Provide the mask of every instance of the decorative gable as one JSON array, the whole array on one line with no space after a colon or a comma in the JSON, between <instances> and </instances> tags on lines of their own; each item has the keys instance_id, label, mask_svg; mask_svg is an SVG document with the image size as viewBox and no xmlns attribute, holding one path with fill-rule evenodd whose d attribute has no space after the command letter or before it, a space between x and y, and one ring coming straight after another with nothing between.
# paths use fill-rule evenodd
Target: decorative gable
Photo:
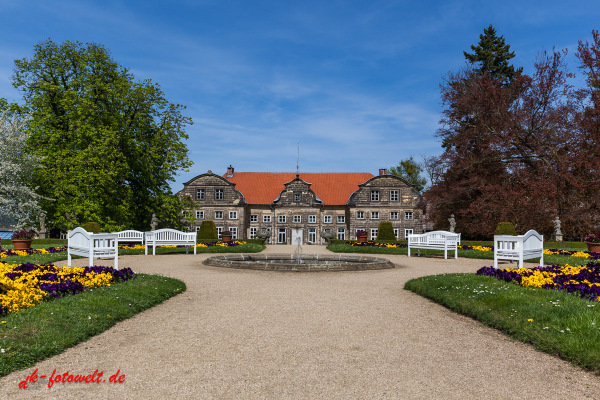
<instances>
[{"instance_id":1,"label":"decorative gable","mask_svg":"<svg viewBox=\"0 0 600 400\"><path fill-rule=\"evenodd\" d=\"M322 204L322 202L310 188L311 184L306 182L300 178L298 174L297 174L295 179L289 182L284 183L285 189L281 191L278 197L273 203L279 206L310 207L314 207Z\"/></svg>"}]
</instances>

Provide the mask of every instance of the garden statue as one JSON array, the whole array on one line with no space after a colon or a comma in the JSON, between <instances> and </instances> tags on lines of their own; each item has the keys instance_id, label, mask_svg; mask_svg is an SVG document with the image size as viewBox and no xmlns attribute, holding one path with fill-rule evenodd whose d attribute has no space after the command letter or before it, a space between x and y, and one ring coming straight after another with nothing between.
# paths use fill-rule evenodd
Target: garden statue
<instances>
[{"instance_id":1,"label":"garden statue","mask_svg":"<svg viewBox=\"0 0 600 400\"><path fill-rule=\"evenodd\" d=\"M47 233L46 229L45 220L46 214L43 212L41 212L39 219L40 224L39 237L43 239L46 239L47 237Z\"/></svg>"},{"instance_id":2,"label":"garden statue","mask_svg":"<svg viewBox=\"0 0 600 400\"><path fill-rule=\"evenodd\" d=\"M558 216L557 215L553 221L554 228L553 241L558 242L562 242L563 238L563 236L561 230L561 222Z\"/></svg>"},{"instance_id":3,"label":"garden statue","mask_svg":"<svg viewBox=\"0 0 600 400\"><path fill-rule=\"evenodd\" d=\"M256 237L262 239L267 239L271 236L271 232L270 228L266 228L264 227L260 229L261 230L257 233Z\"/></svg>"},{"instance_id":4,"label":"garden statue","mask_svg":"<svg viewBox=\"0 0 600 400\"><path fill-rule=\"evenodd\" d=\"M456 224L454 214L451 214L450 218L448 220L450 225L450 229L448 230L452 233L455 233Z\"/></svg>"},{"instance_id":5,"label":"garden statue","mask_svg":"<svg viewBox=\"0 0 600 400\"><path fill-rule=\"evenodd\" d=\"M331 239L335 237L335 233L330 229L332 228L325 228L321 233L321 237L326 240Z\"/></svg>"},{"instance_id":6,"label":"garden statue","mask_svg":"<svg viewBox=\"0 0 600 400\"><path fill-rule=\"evenodd\" d=\"M156 228L158 220L155 214L153 212L151 222L151 231L154 231Z\"/></svg>"}]
</instances>

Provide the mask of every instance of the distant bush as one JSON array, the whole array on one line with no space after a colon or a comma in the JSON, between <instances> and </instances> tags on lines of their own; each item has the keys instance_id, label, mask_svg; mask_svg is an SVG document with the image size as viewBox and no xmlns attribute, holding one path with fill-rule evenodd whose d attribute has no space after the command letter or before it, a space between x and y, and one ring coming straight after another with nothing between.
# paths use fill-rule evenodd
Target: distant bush
<instances>
[{"instance_id":1,"label":"distant bush","mask_svg":"<svg viewBox=\"0 0 600 400\"><path fill-rule=\"evenodd\" d=\"M516 231L512 223L510 222L499 222L496 228L495 234L498 235L516 235Z\"/></svg>"},{"instance_id":2,"label":"distant bush","mask_svg":"<svg viewBox=\"0 0 600 400\"><path fill-rule=\"evenodd\" d=\"M218 239L218 235L216 227L214 221L210 220L205 220L204 222L203 220L197 235L197 237L202 239L205 240L216 240Z\"/></svg>"},{"instance_id":3,"label":"distant bush","mask_svg":"<svg viewBox=\"0 0 600 400\"><path fill-rule=\"evenodd\" d=\"M390 222L381 222L379 225L378 229L377 240L380 241L395 241L396 239L394 232L392 223Z\"/></svg>"},{"instance_id":4,"label":"distant bush","mask_svg":"<svg viewBox=\"0 0 600 400\"><path fill-rule=\"evenodd\" d=\"M101 231L99 224L96 222L87 222L82 225L82 228L88 232L95 233L100 233Z\"/></svg>"}]
</instances>

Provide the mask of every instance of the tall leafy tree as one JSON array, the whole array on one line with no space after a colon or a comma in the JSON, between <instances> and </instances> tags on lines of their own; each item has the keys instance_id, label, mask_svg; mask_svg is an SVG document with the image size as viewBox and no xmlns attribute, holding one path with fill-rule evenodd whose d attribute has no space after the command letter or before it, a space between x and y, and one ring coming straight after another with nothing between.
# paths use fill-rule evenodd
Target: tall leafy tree
<instances>
[{"instance_id":1,"label":"tall leafy tree","mask_svg":"<svg viewBox=\"0 0 600 400\"><path fill-rule=\"evenodd\" d=\"M26 149L26 142L29 136L25 130L27 119L11 114L9 104L0 98L0 215L5 218L14 219L19 227L32 223L34 218L42 211L38 203L40 197L31 186L29 181L30 171L40 166L40 158L29 153Z\"/></svg>"},{"instance_id":2,"label":"tall leafy tree","mask_svg":"<svg viewBox=\"0 0 600 400\"><path fill-rule=\"evenodd\" d=\"M412 155L406 159L399 162L398 166L390 168L390 173L403 179L408 183L414 187L419 192L423 190L427 182L426 178L422 176L423 171L423 167L418 163L414 159Z\"/></svg>"},{"instance_id":3,"label":"tall leafy tree","mask_svg":"<svg viewBox=\"0 0 600 400\"><path fill-rule=\"evenodd\" d=\"M169 185L178 170L187 168L191 163L187 156L185 127L192 123L190 118L182 115L183 106L169 102L158 85L150 80L137 81L129 70L115 62L106 48L95 43L66 42L58 44L49 39L34 46L33 58L16 60L13 85L22 92L26 105L33 114L28 129L30 133L28 144L36 156L43 157L43 168L35 168L35 180L41 195L56 200L41 202L55 228L72 228L74 222L98 222L104 231L122 227L148 229L152 213L156 213L162 224L177 225L180 218L179 198L171 193Z\"/></svg>"},{"instance_id":4,"label":"tall leafy tree","mask_svg":"<svg viewBox=\"0 0 600 400\"><path fill-rule=\"evenodd\" d=\"M480 42L476 45L471 45L472 53L463 52L465 57L471 64L476 65L476 70L482 73L487 73L493 78L503 82L511 81L514 77L522 72L522 68L516 68L510 64L509 60L515 57L515 53L510 51L510 45L506 44L503 36L498 36L494 27L492 25L484 29L484 33L480 35Z\"/></svg>"}]
</instances>

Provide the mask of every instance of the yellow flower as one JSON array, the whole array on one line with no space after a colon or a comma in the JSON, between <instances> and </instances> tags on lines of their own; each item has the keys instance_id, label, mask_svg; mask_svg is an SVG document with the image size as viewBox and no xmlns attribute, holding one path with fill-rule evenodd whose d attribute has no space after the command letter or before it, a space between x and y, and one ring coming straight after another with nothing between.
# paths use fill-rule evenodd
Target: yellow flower
<instances>
[{"instance_id":1,"label":"yellow flower","mask_svg":"<svg viewBox=\"0 0 600 400\"><path fill-rule=\"evenodd\" d=\"M533 319L529 319L526 321L530 322L533 322Z\"/></svg>"}]
</instances>

